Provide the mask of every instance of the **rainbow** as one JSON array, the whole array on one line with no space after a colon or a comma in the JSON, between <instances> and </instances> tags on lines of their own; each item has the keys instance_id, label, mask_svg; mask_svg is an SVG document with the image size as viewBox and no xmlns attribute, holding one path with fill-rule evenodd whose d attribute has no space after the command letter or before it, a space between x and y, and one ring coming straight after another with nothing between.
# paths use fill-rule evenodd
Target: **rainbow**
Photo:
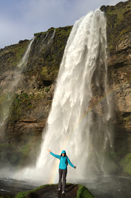
<instances>
[{"instance_id":1,"label":"rainbow","mask_svg":"<svg viewBox=\"0 0 131 198\"><path fill-rule=\"evenodd\" d=\"M116 86L115 89L110 90L107 94L107 95L101 98L97 103L98 104L96 104L85 113L82 115L81 116L76 122L75 127L74 125L74 129L71 134L70 132L66 139L64 143L63 149L67 150L65 149L67 148L70 141L73 137L76 131L88 116L91 111L92 111L100 104L108 97L112 94L119 90L120 90L123 85L122 83L122 86ZM56 159L55 162L54 166L52 170L52 174L50 175L52 175L49 181L50 184L55 183L57 183L58 173L58 162ZM123 83L126 84L126 83L127 82Z\"/></svg>"}]
</instances>

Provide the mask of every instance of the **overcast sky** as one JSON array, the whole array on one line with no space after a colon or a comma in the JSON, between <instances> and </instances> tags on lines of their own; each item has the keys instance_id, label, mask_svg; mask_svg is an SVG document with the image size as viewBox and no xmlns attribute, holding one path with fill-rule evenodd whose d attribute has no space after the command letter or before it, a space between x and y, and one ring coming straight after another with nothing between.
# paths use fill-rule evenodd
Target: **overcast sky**
<instances>
[{"instance_id":1,"label":"overcast sky","mask_svg":"<svg viewBox=\"0 0 131 198\"><path fill-rule=\"evenodd\" d=\"M95 10L103 5L114 5L121 1L119 0L0 0L0 48L2 48L9 45L18 43L20 39L21 40L28 39L32 39L35 33L48 30L51 27L56 27L54 28L61 27L71 25L73 25L75 21L86 14L91 10Z\"/></svg>"}]
</instances>

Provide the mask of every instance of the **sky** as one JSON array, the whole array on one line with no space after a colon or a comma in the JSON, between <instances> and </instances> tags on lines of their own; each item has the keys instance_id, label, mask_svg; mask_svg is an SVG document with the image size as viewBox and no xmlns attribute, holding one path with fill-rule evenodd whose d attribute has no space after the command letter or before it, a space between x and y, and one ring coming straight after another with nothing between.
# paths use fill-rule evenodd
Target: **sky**
<instances>
[{"instance_id":1,"label":"sky","mask_svg":"<svg viewBox=\"0 0 131 198\"><path fill-rule=\"evenodd\" d=\"M103 5L116 5L121 0L0 0L0 48L4 48L6 46L18 43L19 41L20 40L29 39L29 40L33 38L34 34L35 33L47 31L50 27L55 27L53 28L68 26L68 25L72 25L76 22L75 21L79 19L90 11L95 10ZM125 1L127 0L122 0Z\"/></svg>"}]
</instances>

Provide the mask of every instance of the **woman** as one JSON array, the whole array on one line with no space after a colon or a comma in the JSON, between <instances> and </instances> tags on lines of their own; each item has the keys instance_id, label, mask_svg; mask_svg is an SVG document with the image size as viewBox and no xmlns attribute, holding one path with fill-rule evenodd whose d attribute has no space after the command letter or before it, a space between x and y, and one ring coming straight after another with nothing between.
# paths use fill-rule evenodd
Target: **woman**
<instances>
[{"instance_id":1,"label":"woman","mask_svg":"<svg viewBox=\"0 0 131 198\"><path fill-rule=\"evenodd\" d=\"M76 166L75 166L71 163L69 159L66 155L66 151L64 149L61 153L61 155L57 155L52 152L48 149L46 150L49 151L51 155L59 159L60 159L59 168L59 178L58 191L60 191L62 186L62 195L63 194L65 193L66 179L67 171L67 167L68 163L74 168L76 168ZM63 185L62 182L62 175L63 177Z\"/></svg>"}]
</instances>

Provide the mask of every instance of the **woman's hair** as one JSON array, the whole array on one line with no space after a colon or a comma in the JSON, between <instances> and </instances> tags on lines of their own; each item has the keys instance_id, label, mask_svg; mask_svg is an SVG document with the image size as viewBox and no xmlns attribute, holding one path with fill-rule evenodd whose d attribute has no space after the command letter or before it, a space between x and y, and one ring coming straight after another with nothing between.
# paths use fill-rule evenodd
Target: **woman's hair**
<instances>
[{"instance_id":1,"label":"woman's hair","mask_svg":"<svg viewBox=\"0 0 131 198\"><path fill-rule=\"evenodd\" d=\"M64 153L64 156L66 156L66 153ZM62 154L61 155L62 157Z\"/></svg>"}]
</instances>

